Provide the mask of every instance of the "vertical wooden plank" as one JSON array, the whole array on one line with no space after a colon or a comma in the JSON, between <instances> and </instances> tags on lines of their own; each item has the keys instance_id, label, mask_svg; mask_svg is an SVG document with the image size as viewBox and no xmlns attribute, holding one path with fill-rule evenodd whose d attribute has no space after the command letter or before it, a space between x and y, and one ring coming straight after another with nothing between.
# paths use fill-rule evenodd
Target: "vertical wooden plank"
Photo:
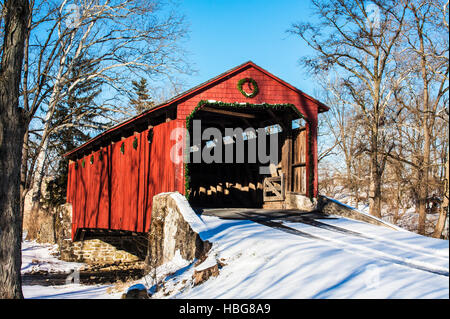
<instances>
[{"instance_id":1,"label":"vertical wooden plank","mask_svg":"<svg viewBox=\"0 0 450 319\"><path fill-rule=\"evenodd\" d=\"M86 191L88 196L86 198L86 207L85 228L96 228L97 204L95 198L97 196L97 192L98 188L95 186L99 184L96 178L96 169L94 165L95 163L91 165L91 157L93 153L86 155L85 162L85 166L84 170L85 170L87 176L86 187L87 187Z\"/></svg>"},{"instance_id":2,"label":"vertical wooden plank","mask_svg":"<svg viewBox=\"0 0 450 319\"><path fill-rule=\"evenodd\" d=\"M100 191L98 207L97 227L104 229L109 227L109 174L108 167L109 165L107 153L107 149L101 148L97 153L95 160L96 160L96 164L99 168L100 174L100 179L98 187Z\"/></svg>"},{"instance_id":3,"label":"vertical wooden plank","mask_svg":"<svg viewBox=\"0 0 450 319\"><path fill-rule=\"evenodd\" d=\"M306 186L307 184L306 191L306 196L310 196L311 194L310 195L309 185L314 181L310 181L310 168L311 170L310 164L310 160L309 156L310 150L310 146L308 142L308 140L310 132L310 127L309 123L306 123L306 129L305 133L306 147L305 146L306 151L306 155L305 159L306 165L305 163L306 179Z\"/></svg>"},{"instance_id":4,"label":"vertical wooden plank","mask_svg":"<svg viewBox=\"0 0 450 319\"><path fill-rule=\"evenodd\" d=\"M286 192L292 191L292 137L291 130L287 129L285 132L284 136L284 140L282 148L282 171L284 175L285 183L284 182Z\"/></svg>"},{"instance_id":5,"label":"vertical wooden plank","mask_svg":"<svg viewBox=\"0 0 450 319\"><path fill-rule=\"evenodd\" d=\"M300 128L292 131L292 161L291 165L293 165L292 174L292 185L291 187L292 191L304 194L306 194L307 187L305 186L307 182L306 178L306 174L307 168L306 169L307 153L307 130L304 128Z\"/></svg>"}]
</instances>

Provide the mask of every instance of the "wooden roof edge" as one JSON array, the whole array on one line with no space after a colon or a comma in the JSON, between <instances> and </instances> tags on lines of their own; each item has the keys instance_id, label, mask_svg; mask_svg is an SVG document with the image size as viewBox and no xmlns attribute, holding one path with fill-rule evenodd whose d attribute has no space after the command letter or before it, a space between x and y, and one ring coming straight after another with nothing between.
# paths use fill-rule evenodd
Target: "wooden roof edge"
<instances>
[{"instance_id":1,"label":"wooden roof edge","mask_svg":"<svg viewBox=\"0 0 450 319\"><path fill-rule=\"evenodd\" d=\"M143 112L114 126L103 132L76 148L62 155L66 157L70 156L98 140L125 126L130 123L146 116L157 110L167 107L182 99L186 98L211 85L233 74L251 66L285 86L293 90L297 93L300 94L312 102L318 105L318 109L319 113L325 112L329 110L329 107L300 90L292 85L281 79L249 60L244 63L226 71L194 87L175 96L170 99Z\"/></svg>"},{"instance_id":2,"label":"wooden roof edge","mask_svg":"<svg viewBox=\"0 0 450 319\"><path fill-rule=\"evenodd\" d=\"M68 152L63 155L64 157L68 157L81 150L89 146L93 143L125 126L139 119L144 117L149 114L155 111L166 107L170 105L164 103L159 105L158 105L135 116L125 120L121 122L101 133L87 141L83 144L72 150Z\"/></svg>"},{"instance_id":3,"label":"wooden roof edge","mask_svg":"<svg viewBox=\"0 0 450 319\"><path fill-rule=\"evenodd\" d=\"M159 109L167 107L172 104L195 93L200 90L224 78L225 77L250 65L251 61L248 61L227 71L200 84L171 98L152 108L143 112L116 125L103 132L76 148L68 152L63 155L65 157L72 155L77 152L86 147L95 141L126 125L155 111Z\"/></svg>"},{"instance_id":4,"label":"wooden roof edge","mask_svg":"<svg viewBox=\"0 0 450 319\"><path fill-rule=\"evenodd\" d=\"M311 101L312 102L318 105L319 109L319 113L325 112L329 110L329 107L327 106L323 103L312 97L301 90L292 85L278 77L274 75L268 71L250 61L246 62L250 64L254 67L268 76L272 78L283 85L286 86L294 91L299 94L300 94Z\"/></svg>"}]
</instances>

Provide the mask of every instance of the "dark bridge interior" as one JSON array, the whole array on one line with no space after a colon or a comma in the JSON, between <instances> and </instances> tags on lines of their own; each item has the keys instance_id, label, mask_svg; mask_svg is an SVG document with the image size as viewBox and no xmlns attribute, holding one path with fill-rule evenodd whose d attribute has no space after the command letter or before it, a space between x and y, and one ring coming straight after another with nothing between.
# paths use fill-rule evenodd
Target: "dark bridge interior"
<instances>
[{"instance_id":1,"label":"dark bridge interior","mask_svg":"<svg viewBox=\"0 0 450 319\"><path fill-rule=\"evenodd\" d=\"M261 208L263 204L263 182L265 177L280 176L282 169L282 149L286 135L291 129L293 119L297 119L299 117L291 107L249 106L230 107L218 106L213 103L202 107L194 115L193 120L201 120L201 132L208 128L215 128L221 133L222 142L216 140L211 136L197 144L193 142L195 138L192 121L189 129L191 144L190 161L188 165L190 204L195 207L215 208L220 207L236 207ZM269 162L262 162L258 155L259 146L255 134L244 132L243 147L237 145L240 133L237 129L231 137L224 132L226 128L236 129L241 128L243 132L250 128L265 128L266 132L265 154L269 156L271 140L277 142L276 149L277 162L269 168ZM238 148L241 159L243 154L243 161L238 162L237 154ZM194 157L202 159L199 163L194 163ZM231 149L233 157L225 156L226 151L229 155ZM257 160L249 160L249 155ZM213 157L216 161L210 162ZM262 166L265 171L261 171Z\"/></svg>"}]
</instances>

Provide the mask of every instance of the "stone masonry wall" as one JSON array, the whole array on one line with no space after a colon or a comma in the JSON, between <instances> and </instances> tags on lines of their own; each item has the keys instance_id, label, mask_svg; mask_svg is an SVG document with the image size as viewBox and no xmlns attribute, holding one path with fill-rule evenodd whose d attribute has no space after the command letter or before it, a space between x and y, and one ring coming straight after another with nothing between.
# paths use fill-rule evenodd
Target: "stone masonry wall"
<instances>
[{"instance_id":1,"label":"stone masonry wall","mask_svg":"<svg viewBox=\"0 0 450 319\"><path fill-rule=\"evenodd\" d=\"M133 234L129 232L125 234L114 231L99 233L92 230L87 230L83 240L72 242L71 237L72 207L69 203L58 208L55 213L55 232L56 242L59 246L60 254L60 258L65 261L78 262L84 262L90 264L108 264L120 262L135 262L145 260L147 252L148 240L147 234Z\"/></svg>"},{"instance_id":2,"label":"stone masonry wall","mask_svg":"<svg viewBox=\"0 0 450 319\"><path fill-rule=\"evenodd\" d=\"M135 262L144 260L148 243L147 238L143 236L103 236L101 237L82 240L73 242L69 239L63 240L60 246L60 258L66 261L83 262L91 264L107 264L121 262Z\"/></svg>"},{"instance_id":3,"label":"stone masonry wall","mask_svg":"<svg viewBox=\"0 0 450 319\"><path fill-rule=\"evenodd\" d=\"M192 214L190 218L194 219L197 218L188 203L184 196L177 192L170 193L162 193L154 196L152 208L152 220L149 232L149 240L147 261L148 269L153 269L173 259L177 251L178 251L183 259L188 260L200 259L206 256L212 245L210 242L202 240L200 236L192 227L193 220L186 220L182 210L187 214L189 209Z\"/></svg>"}]
</instances>

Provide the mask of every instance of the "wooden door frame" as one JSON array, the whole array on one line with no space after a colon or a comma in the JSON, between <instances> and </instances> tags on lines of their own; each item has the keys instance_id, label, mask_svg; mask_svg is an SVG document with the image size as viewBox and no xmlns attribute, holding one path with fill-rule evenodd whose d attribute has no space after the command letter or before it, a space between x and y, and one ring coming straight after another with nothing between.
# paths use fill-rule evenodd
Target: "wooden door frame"
<instances>
[{"instance_id":1,"label":"wooden door frame","mask_svg":"<svg viewBox=\"0 0 450 319\"><path fill-rule=\"evenodd\" d=\"M305 120L305 126L300 127L292 130L292 118L289 118L285 124L284 138L282 147L281 154L282 169L284 177L285 193L289 192L293 192L294 183L293 182L293 171L294 167L300 167L304 166L306 171L304 177L306 181L306 190L304 195L309 196L309 183L310 185L309 171L310 167L309 162L309 155L308 153L310 148L309 141L309 133L310 123L306 118L302 118ZM301 163L293 163L293 153L294 149L293 134L294 130L298 130L305 131L305 162L300 164Z\"/></svg>"}]
</instances>

